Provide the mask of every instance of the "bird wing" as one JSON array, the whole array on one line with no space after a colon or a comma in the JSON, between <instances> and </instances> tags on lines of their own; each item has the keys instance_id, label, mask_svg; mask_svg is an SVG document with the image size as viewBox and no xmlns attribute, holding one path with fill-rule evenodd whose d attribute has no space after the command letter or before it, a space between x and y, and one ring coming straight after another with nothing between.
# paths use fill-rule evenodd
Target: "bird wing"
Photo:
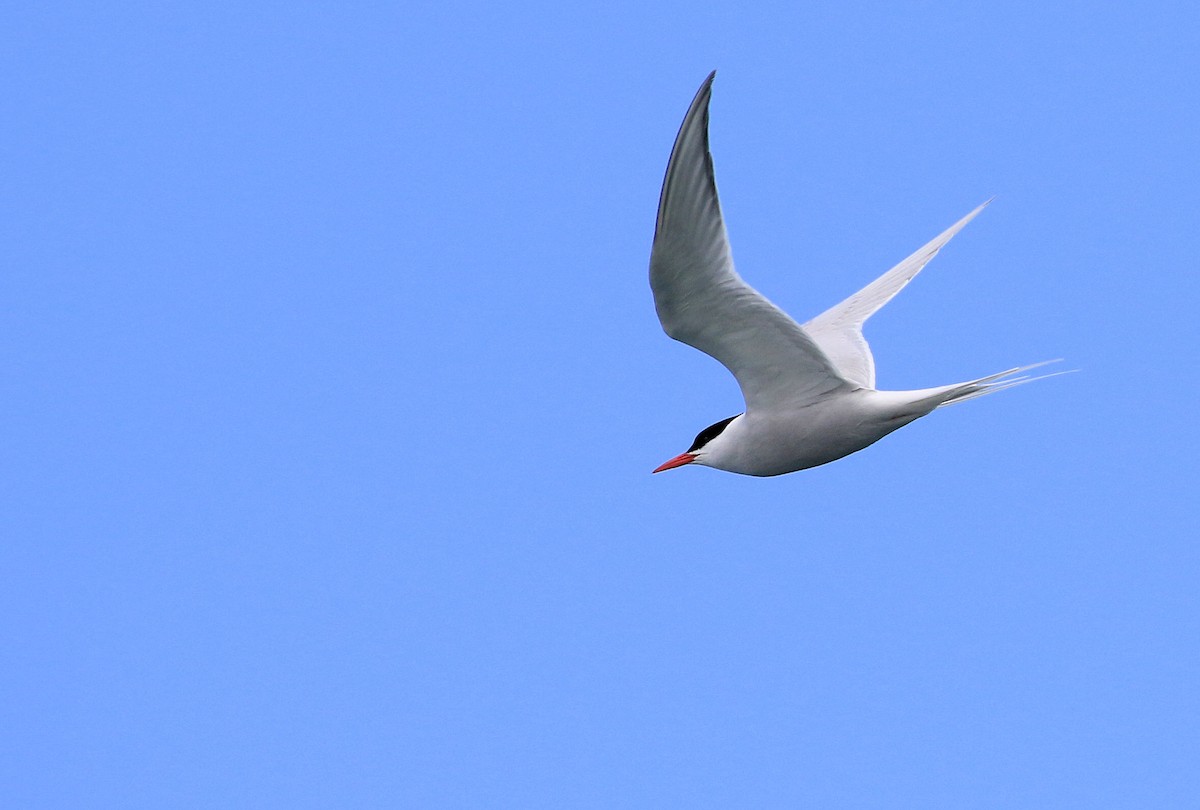
<instances>
[{"instance_id":1,"label":"bird wing","mask_svg":"<svg viewBox=\"0 0 1200 810\"><path fill-rule=\"evenodd\" d=\"M708 110L714 73L704 81L685 116L672 151L661 193L650 265L650 280L658 316L666 334L707 354L722 363L737 379L749 410L803 406L847 384L824 353L801 326L742 280L735 271L718 198L708 140Z\"/></svg>"},{"instance_id":2,"label":"bird wing","mask_svg":"<svg viewBox=\"0 0 1200 810\"><path fill-rule=\"evenodd\" d=\"M990 200L979 206L931 241L858 292L806 323L803 328L845 378L866 388L875 388L875 369L873 357L862 332L863 325L868 318L881 308L913 279L947 242L991 202Z\"/></svg>"}]
</instances>

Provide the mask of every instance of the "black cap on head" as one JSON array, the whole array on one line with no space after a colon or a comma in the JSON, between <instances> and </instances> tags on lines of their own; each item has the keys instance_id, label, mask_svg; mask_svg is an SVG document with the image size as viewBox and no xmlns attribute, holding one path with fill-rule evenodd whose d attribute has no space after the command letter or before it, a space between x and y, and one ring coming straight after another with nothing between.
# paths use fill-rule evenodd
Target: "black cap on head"
<instances>
[{"instance_id":1,"label":"black cap on head","mask_svg":"<svg viewBox=\"0 0 1200 810\"><path fill-rule=\"evenodd\" d=\"M717 436L724 431L728 424L742 414L739 414L720 421L702 430L696 437L692 445L686 452L693 453L700 449L711 441Z\"/></svg>"}]
</instances>

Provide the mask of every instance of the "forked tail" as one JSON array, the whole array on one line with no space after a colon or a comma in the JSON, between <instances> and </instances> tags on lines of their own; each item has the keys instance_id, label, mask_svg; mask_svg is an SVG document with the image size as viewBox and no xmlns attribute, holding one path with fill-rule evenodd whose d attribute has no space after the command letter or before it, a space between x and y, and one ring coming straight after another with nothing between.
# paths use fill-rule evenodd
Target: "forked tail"
<instances>
[{"instance_id":1,"label":"forked tail","mask_svg":"<svg viewBox=\"0 0 1200 810\"><path fill-rule=\"evenodd\" d=\"M1022 373L1060 361L1056 359L1014 368L968 382L946 386L940 389L936 407L941 407L962 402L1035 381L1072 372L1062 371L1039 375L1031 375Z\"/></svg>"}]
</instances>

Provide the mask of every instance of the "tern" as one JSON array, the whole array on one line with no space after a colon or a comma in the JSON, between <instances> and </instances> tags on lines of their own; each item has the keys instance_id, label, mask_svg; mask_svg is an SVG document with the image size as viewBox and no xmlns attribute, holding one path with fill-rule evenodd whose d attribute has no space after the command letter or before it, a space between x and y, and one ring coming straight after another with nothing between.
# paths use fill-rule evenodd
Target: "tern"
<instances>
[{"instance_id":1,"label":"tern","mask_svg":"<svg viewBox=\"0 0 1200 810\"><path fill-rule=\"evenodd\" d=\"M718 196L708 138L709 105L715 70L701 85L686 114L671 152L660 197L649 274L657 315L666 334L715 358L735 376L745 400L745 412L719 421L699 433L689 449L660 465L653 473L693 464L754 476L774 476L823 465L868 447L888 434L941 407L996 392L1046 376L1019 375L1044 363L1021 366L966 382L917 390L876 390L874 360L861 330L865 321L897 294L950 240L989 203L985 202L865 288L801 326L742 280L734 268Z\"/></svg>"}]
</instances>

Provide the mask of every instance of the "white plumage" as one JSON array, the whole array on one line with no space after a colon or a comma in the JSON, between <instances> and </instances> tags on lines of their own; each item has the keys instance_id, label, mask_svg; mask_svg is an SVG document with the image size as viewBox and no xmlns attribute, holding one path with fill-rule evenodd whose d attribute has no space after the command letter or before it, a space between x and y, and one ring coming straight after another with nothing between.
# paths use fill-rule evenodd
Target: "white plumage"
<instances>
[{"instance_id":1,"label":"white plumage","mask_svg":"<svg viewBox=\"0 0 1200 810\"><path fill-rule=\"evenodd\" d=\"M659 318L667 335L713 356L735 375L745 399L747 412L703 431L689 450L660 466L655 472L691 463L752 475L776 475L823 464L866 447L892 431L939 407L1037 379L1013 376L1036 366L1020 367L964 383L911 391L876 391L874 362L861 326L909 282L947 242L988 204L983 204L865 288L801 326L746 283L735 271L719 202L708 144L708 110L714 73L704 81L687 112L672 151L662 189L650 265L650 281Z\"/></svg>"}]
</instances>

